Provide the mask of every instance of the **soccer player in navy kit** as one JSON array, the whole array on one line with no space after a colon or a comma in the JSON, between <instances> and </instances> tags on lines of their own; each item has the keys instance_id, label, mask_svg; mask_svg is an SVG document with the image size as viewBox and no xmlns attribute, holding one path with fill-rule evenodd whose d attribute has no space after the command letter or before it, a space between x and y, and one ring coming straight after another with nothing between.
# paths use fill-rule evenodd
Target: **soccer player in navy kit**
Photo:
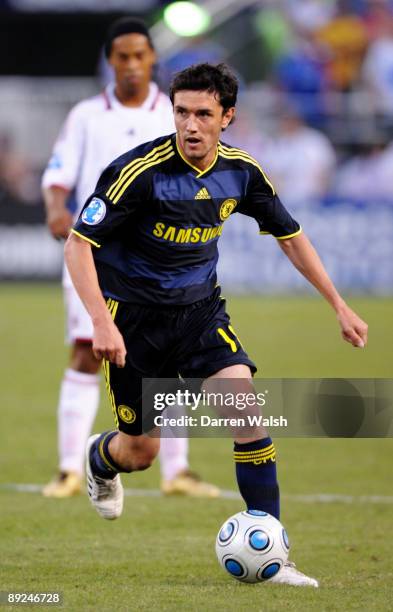
<instances>
[{"instance_id":1,"label":"soccer player in navy kit","mask_svg":"<svg viewBox=\"0 0 393 612\"><path fill-rule=\"evenodd\" d=\"M343 337L354 346L363 347L367 341L367 326L346 304L334 287L315 251L297 223L281 203L271 183L256 160L243 151L220 142L221 131L227 128L234 116L237 92L237 81L224 65L201 64L187 69L176 75L170 91L177 133L139 146L116 160L103 172L95 192L88 200L66 244L66 259L74 284L92 319L94 326L93 348L97 357L106 360L107 383L118 429L91 437L88 445L87 474L90 499L100 515L108 519L117 518L122 513L123 493L119 473L147 469L158 452L159 439L142 434L140 397L142 377L162 377L203 378L208 383L217 378L232 382L234 392L248 390L255 366L238 341L216 283L217 243L226 219L236 212L256 218L261 234L272 234L291 261L327 300L336 312ZM273 442L264 428L256 426L248 438L234 440L237 483L248 508L264 510L279 518L279 493ZM288 584L318 586L317 581L301 573L290 562L271 580Z\"/></svg>"}]
</instances>

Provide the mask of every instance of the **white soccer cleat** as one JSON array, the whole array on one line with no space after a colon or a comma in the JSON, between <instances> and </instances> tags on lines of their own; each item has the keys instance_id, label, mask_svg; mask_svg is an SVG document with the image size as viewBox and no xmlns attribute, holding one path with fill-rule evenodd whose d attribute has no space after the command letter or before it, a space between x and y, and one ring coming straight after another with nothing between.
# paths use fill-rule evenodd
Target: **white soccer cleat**
<instances>
[{"instance_id":1,"label":"white soccer cleat","mask_svg":"<svg viewBox=\"0 0 393 612\"><path fill-rule=\"evenodd\" d=\"M92 445L99 436L98 434L89 437L86 448L86 467L87 493L92 504L100 516L108 520L112 520L118 518L122 513L124 496L124 492L119 473L112 479L105 479L93 474L90 463L90 450Z\"/></svg>"},{"instance_id":2,"label":"white soccer cleat","mask_svg":"<svg viewBox=\"0 0 393 612\"><path fill-rule=\"evenodd\" d=\"M315 588L319 588L319 584L317 580L313 578L306 575L298 570L293 562L287 561L278 573L267 582L303 587L304 586L310 586Z\"/></svg>"}]
</instances>

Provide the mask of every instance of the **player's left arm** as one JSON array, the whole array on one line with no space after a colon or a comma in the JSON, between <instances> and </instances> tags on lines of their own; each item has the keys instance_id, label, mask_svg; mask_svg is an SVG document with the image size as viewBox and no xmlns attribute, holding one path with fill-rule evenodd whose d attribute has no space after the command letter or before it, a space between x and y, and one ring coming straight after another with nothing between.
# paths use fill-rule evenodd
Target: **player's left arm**
<instances>
[{"instance_id":1,"label":"player's left arm","mask_svg":"<svg viewBox=\"0 0 393 612\"><path fill-rule=\"evenodd\" d=\"M363 348L367 342L368 326L345 302L336 289L321 261L316 251L309 240L303 232L291 238L277 240L281 248L292 263L311 284L315 287L334 309L340 326L343 339L349 342L355 347Z\"/></svg>"},{"instance_id":2,"label":"player's left arm","mask_svg":"<svg viewBox=\"0 0 393 612\"><path fill-rule=\"evenodd\" d=\"M367 342L367 324L353 311L348 306L335 288L315 250L297 222L286 209L280 200L273 186L259 165L255 161L248 169L250 178L245 200L237 207L239 212L255 218L258 223L261 234L271 234L276 238L281 248L293 264L303 275L323 296L335 310L343 338L354 346L363 348Z\"/></svg>"}]
</instances>

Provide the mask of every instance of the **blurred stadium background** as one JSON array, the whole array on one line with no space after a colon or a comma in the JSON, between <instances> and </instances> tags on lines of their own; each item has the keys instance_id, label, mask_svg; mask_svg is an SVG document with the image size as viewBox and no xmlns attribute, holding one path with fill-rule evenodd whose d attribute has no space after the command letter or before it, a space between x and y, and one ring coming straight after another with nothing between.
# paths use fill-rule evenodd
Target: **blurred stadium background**
<instances>
[{"instance_id":1,"label":"blurred stadium background","mask_svg":"<svg viewBox=\"0 0 393 612\"><path fill-rule=\"evenodd\" d=\"M60 273L62 250L46 233L39 183L58 130L72 104L98 91L110 77L100 47L108 24L116 17L131 12L144 18L151 27L160 60L157 70L157 79L165 90L173 71L196 61L227 61L236 71L242 84L237 121L223 138L255 155L272 178L282 198L300 220L315 243L336 283L345 292L389 296L393 291L393 24L392 2L385 0L228 0L199 2L207 10L198 36L178 36L166 24L162 16L170 3L153 0L5 0L0 3L0 279L57 279ZM286 264L270 238L257 239L253 221L236 218L226 225L222 242L220 275L224 288L232 293L307 291L305 282ZM176 32L189 30L190 17L175 20Z\"/></svg>"}]
</instances>

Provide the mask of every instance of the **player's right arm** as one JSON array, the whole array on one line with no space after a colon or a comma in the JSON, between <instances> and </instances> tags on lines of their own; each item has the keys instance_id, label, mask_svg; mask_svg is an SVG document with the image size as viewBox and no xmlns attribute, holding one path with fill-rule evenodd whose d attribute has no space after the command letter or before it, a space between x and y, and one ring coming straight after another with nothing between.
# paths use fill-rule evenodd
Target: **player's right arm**
<instances>
[{"instance_id":1,"label":"player's right arm","mask_svg":"<svg viewBox=\"0 0 393 612\"><path fill-rule=\"evenodd\" d=\"M68 190L59 186L51 186L42 189L46 213L46 222L49 230L55 239L67 238L73 223L72 215L67 208L67 201L69 194Z\"/></svg>"},{"instance_id":2,"label":"player's right arm","mask_svg":"<svg viewBox=\"0 0 393 612\"><path fill-rule=\"evenodd\" d=\"M81 166L84 147L85 124L88 108L85 103L80 103L71 110L62 128L54 146L51 157L42 177L42 192L45 205L47 227L55 239L67 238L73 223L72 215L67 206L67 202L70 192L76 187Z\"/></svg>"},{"instance_id":3,"label":"player's right arm","mask_svg":"<svg viewBox=\"0 0 393 612\"><path fill-rule=\"evenodd\" d=\"M151 185L151 179L142 180L141 166L136 149L114 160L104 171L99 180L95 191L88 199L75 225L72 229L65 246L65 259L74 287L85 306L92 320L94 329L93 338L93 352L98 359L104 358L121 367L125 365L126 350L123 339L109 312L99 284L92 248L100 249L105 246L106 242L115 238L117 229L129 220L142 203L146 202Z\"/></svg>"},{"instance_id":4,"label":"player's right arm","mask_svg":"<svg viewBox=\"0 0 393 612\"><path fill-rule=\"evenodd\" d=\"M92 320L94 329L93 340L93 351L96 358L100 359L104 358L120 367L124 367L126 351L123 338L111 317L99 285L90 243L75 234L71 233L65 245L65 259L73 283Z\"/></svg>"}]
</instances>

